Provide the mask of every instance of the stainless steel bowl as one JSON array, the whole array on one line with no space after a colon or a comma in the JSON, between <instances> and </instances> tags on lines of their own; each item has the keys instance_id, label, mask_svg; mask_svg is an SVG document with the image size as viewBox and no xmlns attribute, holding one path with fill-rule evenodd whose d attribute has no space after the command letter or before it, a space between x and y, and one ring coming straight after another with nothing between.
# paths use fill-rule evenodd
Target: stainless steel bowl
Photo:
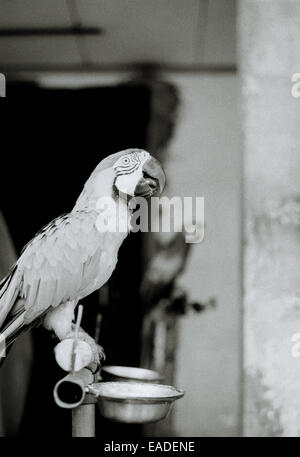
<instances>
[{"instance_id":1,"label":"stainless steel bowl","mask_svg":"<svg viewBox=\"0 0 300 457\"><path fill-rule=\"evenodd\" d=\"M142 368L123 366L105 366L101 368L101 376L104 382L112 381L133 382L141 382L158 383L163 380L163 376L161 376L158 372L151 370Z\"/></svg>"},{"instance_id":2,"label":"stainless steel bowl","mask_svg":"<svg viewBox=\"0 0 300 457\"><path fill-rule=\"evenodd\" d=\"M106 418L115 421L127 423L137 423L141 424L146 423L156 422L165 418L169 412L174 401L179 399L184 395L184 391L174 387L160 384L150 383L116 382L104 382L91 385L93 392L97 397L98 403L101 414Z\"/></svg>"}]
</instances>

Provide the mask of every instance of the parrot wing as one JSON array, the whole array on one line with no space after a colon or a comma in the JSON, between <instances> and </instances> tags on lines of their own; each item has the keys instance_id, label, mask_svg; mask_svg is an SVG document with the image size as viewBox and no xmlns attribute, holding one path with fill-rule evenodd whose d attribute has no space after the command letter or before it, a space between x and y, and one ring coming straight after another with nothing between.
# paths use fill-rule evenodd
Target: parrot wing
<instances>
[{"instance_id":1,"label":"parrot wing","mask_svg":"<svg viewBox=\"0 0 300 457\"><path fill-rule=\"evenodd\" d=\"M95 262L95 254L98 249L101 253L101 237L95 226L96 215L94 211L80 211L58 217L37 233L33 240L26 245L19 259L11 273L3 282L0 292L0 326L4 323L5 327L17 316L23 313L23 325L27 325L39 318L50 308L74 299L80 296L93 278L87 277L86 270L97 273L97 269L90 268L91 263Z\"/></svg>"}]
</instances>

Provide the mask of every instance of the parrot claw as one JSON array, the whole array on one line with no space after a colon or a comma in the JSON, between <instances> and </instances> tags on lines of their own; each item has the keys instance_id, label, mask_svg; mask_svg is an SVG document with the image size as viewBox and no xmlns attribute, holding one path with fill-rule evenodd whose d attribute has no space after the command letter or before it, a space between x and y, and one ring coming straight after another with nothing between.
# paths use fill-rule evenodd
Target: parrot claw
<instances>
[{"instance_id":1,"label":"parrot claw","mask_svg":"<svg viewBox=\"0 0 300 457\"><path fill-rule=\"evenodd\" d=\"M104 361L103 362L106 360L106 357L103 347L98 344L97 343L97 347L99 355L100 362Z\"/></svg>"}]
</instances>

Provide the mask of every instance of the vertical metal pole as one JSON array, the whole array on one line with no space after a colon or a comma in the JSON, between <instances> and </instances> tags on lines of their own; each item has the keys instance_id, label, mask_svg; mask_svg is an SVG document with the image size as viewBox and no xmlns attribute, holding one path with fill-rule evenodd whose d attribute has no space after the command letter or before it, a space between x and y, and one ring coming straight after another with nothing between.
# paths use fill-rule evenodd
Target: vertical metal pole
<instances>
[{"instance_id":1,"label":"vertical metal pole","mask_svg":"<svg viewBox=\"0 0 300 457\"><path fill-rule=\"evenodd\" d=\"M82 404L76 408L72 409L72 437L95 437L95 403L91 404Z\"/></svg>"}]
</instances>

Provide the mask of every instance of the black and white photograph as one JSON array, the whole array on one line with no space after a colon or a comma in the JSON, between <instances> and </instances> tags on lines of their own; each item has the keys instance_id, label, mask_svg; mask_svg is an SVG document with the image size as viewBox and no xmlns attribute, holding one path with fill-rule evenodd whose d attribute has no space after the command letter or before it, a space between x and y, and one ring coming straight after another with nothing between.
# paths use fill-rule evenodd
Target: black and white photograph
<instances>
[{"instance_id":1,"label":"black and white photograph","mask_svg":"<svg viewBox=\"0 0 300 457\"><path fill-rule=\"evenodd\" d=\"M199 455L206 438L243 438L300 438L300 0L0 0L0 136L1 140L0 197L0 438L54 441L65 438L96 438L100 455L143 455L153 452L181 455Z\"/></svg>"}]
</instances>

